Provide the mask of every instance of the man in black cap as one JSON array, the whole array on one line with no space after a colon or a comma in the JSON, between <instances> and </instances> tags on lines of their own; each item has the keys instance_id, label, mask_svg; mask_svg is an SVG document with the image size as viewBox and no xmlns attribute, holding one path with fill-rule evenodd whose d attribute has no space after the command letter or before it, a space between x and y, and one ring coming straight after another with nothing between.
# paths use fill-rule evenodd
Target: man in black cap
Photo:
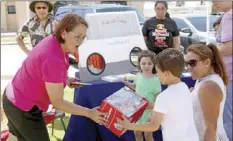
<instances>
[{"instance_id":1,"label":"man in black cap","mask_svg":"<svg viewBox=\"0 0 233 141\"><path fill-rule=\"evenodd\" d=\"M48 1L34 1L32 2L31 2L29 7L31 11L35 13L36 15L24 24L19 31L18 36L17 34L16 40L21 49L27 54L30 52L28 48L25 45L24 40L23 42L24 37L28 36L29 34L31 41L32 47L36 46L36 44L40 42L43 38L53 33L54 31L56 22L52 14L49 13L53 10L53 5Z\"/></svg>"}]
</instances>

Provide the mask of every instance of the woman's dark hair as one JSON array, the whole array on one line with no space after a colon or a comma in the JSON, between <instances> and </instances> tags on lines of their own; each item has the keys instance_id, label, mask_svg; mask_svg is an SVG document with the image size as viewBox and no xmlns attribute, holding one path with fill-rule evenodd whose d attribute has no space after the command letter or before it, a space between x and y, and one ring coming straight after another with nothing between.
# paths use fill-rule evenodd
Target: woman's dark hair
<instances>
[{"instance_id":1,"label":"woman's dark hair","mask_svg":"<svg viewBox=\"0 0 233 141\"><path fill-rule=\"evenodd\" d=\"M152 72L154 75L156 73L155 70L154 66L155 67L154 59L156 54L151 51L147 50L144 50L138 54L138 67L141 72L140 62L143 57L149 57L153 63L153 67L154 65Z\"/></svg>"},{"instance_id":2,"label":"woman's dark hair","mask_svg":"<svg viewBox=\"0 0 233 141\"><path fill-rule=\"evenodd\" d=\"M86 26L88 29L88 23L80 16L74 13L68 13L70 14L66 14L56 26L55 29L55 36L59 43L63 43L65 42L61 36L62 32L65 30L66 32L70 32L71 31L77 26L80 24L82 24Z\"/></svg>"},{"instance_id":3,"label":"woman's dark hair","mask_svg":"<svg viewBox=\"0 0 233 141\"><path fill-rule=\"evenodd\" d=\"M213 27L214 29L216 25L220 25L222 17L219 18L214 22Z\"/></svg>"},{"instance_id":4,"label":"woman's dark hair","mask_svg":"<svg viewBox=\"0 0 233 141\"><path fill-rule=\"evenodd\" d=\"M225 85L229 84L228 83L228 78L225 66L224 65L222 58L220 54L220 53L215 45L211 44L207 45L199 44L193 44L188 47L187 52L192 52L198 55L202 61L203 60L210 59L214 70L222 79Z\"/></svg>"},{"instance_id":5,"label":"woman's dark hair","mask_svg":"<svg viewBox=\"0 0 233 141\"><path fill-rule=\"evenodd\" d=\"M165 6L167 10L168 8L168 3L165 1L156 1L154 8L155 7L159 4L159 3L164 5L164 8ZM168 18L170 18L170 15L167 11L165 17Z\"/></svg>"}]
</instances>

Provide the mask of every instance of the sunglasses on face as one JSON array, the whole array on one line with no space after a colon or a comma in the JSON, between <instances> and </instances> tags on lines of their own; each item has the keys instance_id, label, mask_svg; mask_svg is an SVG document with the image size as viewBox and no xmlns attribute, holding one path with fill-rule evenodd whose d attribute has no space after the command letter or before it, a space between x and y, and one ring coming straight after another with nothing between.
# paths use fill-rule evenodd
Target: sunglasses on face
<instances>
[{"instance_id":1,"label":"sunglasses on face","mask_svg":"<svg viewBox=\"0 0 233 141\"><path fill-rule=\"evenodd\" d=\"M48 8L46 7L36 7L36 9L40 10L41 9L45 10L46 9Z\"/></svg>"},{"instance_id":2,"label":"sunglasses on face","mask_svg":"<svg viewBox=\"0 0 233 141\"><path fill-rule=\"evenodd\" d=\"M197 63L201 60L190 59L192 60L186 61L185 62L185 66L187 67L188 66L192 67L196 67Z\"/></svg>"}]
</instances>

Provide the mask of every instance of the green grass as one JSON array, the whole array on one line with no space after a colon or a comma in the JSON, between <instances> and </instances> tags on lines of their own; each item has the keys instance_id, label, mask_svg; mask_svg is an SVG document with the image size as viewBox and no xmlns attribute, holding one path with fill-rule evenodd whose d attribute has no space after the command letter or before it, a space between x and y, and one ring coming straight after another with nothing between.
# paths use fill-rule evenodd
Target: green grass
<instances>
[{"instance_id":1,"label":"green grass","mask_svg":"<svg viewBox=\"0 0 233 141\"><path fill-rule=\"evenodd\" d=\"M65 134L64 130L61 123L60 119L56 119L54 123L55 123L54 126L54 135L50 134L52 133L52 124L47 125L47 126L49 133L51 141L62 141ZM74 89L71 89L67 87L64 92L64 99L69 101L72 102L73 102L74 93ZM70 114L66 113L66 118L65 116L64 121L67 128L68 122L69 124Z\"/></svg>"}]
</instances>

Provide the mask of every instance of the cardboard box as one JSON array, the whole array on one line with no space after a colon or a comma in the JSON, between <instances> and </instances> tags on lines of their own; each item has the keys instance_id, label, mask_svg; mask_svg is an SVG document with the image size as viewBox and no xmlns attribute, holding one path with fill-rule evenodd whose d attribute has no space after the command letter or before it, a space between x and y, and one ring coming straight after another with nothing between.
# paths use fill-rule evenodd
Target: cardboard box
<instances>
[{"instance_id":1,"label":"cardboard box","mask_svg":"<svg viewBox=\"0 0 233 141\"><path fill-rule=\"evenodd\" d=\"M125 87L124 87L111 95L104 100L102 102L99 110L108 114L104 117L108 120L109 124L105 126L118 136L121 136L124 132L119 126L119 124L117 124L117 118L122 119L122 115L123 115L130 120L131 123L135 123L141 116L146 108L148 104L148 101L138 95L129 89Z\"/></svg>"}]
</instances>

